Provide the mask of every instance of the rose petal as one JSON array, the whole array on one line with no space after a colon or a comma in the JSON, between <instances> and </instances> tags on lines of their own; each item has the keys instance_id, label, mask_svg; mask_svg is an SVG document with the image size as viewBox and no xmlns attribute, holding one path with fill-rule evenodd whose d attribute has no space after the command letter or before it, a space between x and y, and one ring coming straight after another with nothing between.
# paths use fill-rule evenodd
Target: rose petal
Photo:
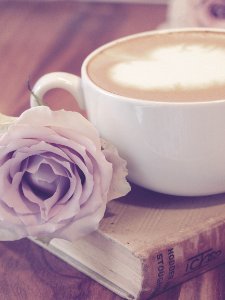
<instances>
[{"instance_id":1,"label":"rose petal","mask_svg":"<svg viewBox=\"0 0 225 300\"><path fill-rule=\"evenodd\" d=\"M74 175L76 179L75 178L76 184L76 188L70 199L65 203L58 202L58 203L55 208L54 207L52 211L51 212L52 217L53 215L52 222L57 222L64 221L68 219L72 218L77 215L77 214L80 210L80 205L79 200L81 196L82 192L82 185L78 174L76 172ZM56 211L57 209L57 215L56 213L55 209ZM60 210L60 214L59 212Z\"/></svg>"},{"instance_id":2,"label":"rose petal","mask_svg":"<svg viewBox=\"0 0 225 300\"><path fill-rule=\"evenodd\" d=\"M51 234L53 235L46 236L46 240L49 241L53 238L60 238L73 242L82 237L92 232L98 228L100 222L104 215L106 207L106 203L102 203L102 205L98 207L94 214L86 214L86 216L82 218L78 219L74 222L69 223L69 224L58 231L54 233Z\"/></svg>"},{"instance_id":3,"label":"rose petal","mask_svg":"<svg viewBox=\"0 0 225 300\"><path fill-rule=\"evenodd\" d=\"M10 165L12 162L11 160L7 162L0 168L0 187L4 192L1 196L1 201L2 201L9 207L13 208L15 212L22 213L28 213L35 212L37 211L37 207L28 202L24 200L20 192L20 185L21 179L23 175L23 172L18 172L13 178L12 183L7 180L7 178L6 174L8 174L7 170L9 170Z\"/></svg>"},{"instance_id":4,"label":"rose petal","mask_svg":"<svg viewBox=\"0 0 225 300\"><path fill-rule=\"evenodd\" d=\"M36 223L29 225L31 226L26 227L27 233L26 237L27 236L37 237L40 238L47 237L49 238L45 240L50 240L53 233L54 234L58 230L62 228L63 225L59 223L52 223L49 222L45 223Z\"/></svg>"},{"instance_id":5,"label":"rose petal","mask_svg":"<svg viewBox=\"0 0 225 300\"><path fill-rule=\"evenodd\" d=\"M4 202L0 201L0 222L1 222L7 225L8 224L12 224L9 226L16 225L22 225L22 224L19 218L15 217L15 213L13 209L6 205Z\"/></svg>"},{"instance_id":6,"label":"rose petal","mask_svg":"<svg viewBox=\"0 0 225 300\"><path fill-rule=\"evenodd\" d=\"M114 146L109 142L105 140L101 139L101 143L103 148L102 152L103 152L107 160L108 161L112 164L113 170L113 174L108 195L108 201L121 197L127 194L131 189L130 185L129 184L126 179L126 177L128 174L126 161L119 156L118 151L115 146Z\"/></svg>"},{"instance_id":7,"label":"rose petal","mask_svg":"<svg viewBox=\"0 0 225 300\"><path fill-rule=\"evenodd\" d=\"M29 124L30 126L34 125L40 127L44 126L47 127L55 126L58 127L68 129L75 132L77 136L83 136L93 141L96 145L100 145L99 136L95 127L85 118L81 114L74 112L62 110L53 112L49 108L45 106L37 107L32 108L28 111L26 111L16 120L15 124ZM37 116L34 118L33 116Z\"/></svg>"},{"instance_id":8,"label":"rose petal","mask_svg":"<svg viewBox=\"0 0 225 300\"><path fill-rule=\"evenodd\" d=\"M16 230L12 227L4 228L5 224L4 222L0 223L0 240L2 241L17 240L23 238L27 236L27 233L21 225L21 227L17 227L17 230Z\"/></svg>"}]
</instances>

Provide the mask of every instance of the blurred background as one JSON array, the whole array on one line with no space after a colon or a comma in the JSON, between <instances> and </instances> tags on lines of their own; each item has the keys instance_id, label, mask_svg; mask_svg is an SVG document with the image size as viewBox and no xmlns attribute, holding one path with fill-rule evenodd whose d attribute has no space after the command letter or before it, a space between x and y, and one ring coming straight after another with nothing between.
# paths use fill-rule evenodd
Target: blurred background
<instances>
[{"instance_id":1,"label":"blurred background","mask_svg":"<svg viewBox=\"0 0 225 300\"><path fill-rule=\"evenodd\" d=\"M0 1L0 90L1 94L0 101L0 111L5 114L17 115L29 107L29 99L30 93L27 87L28 80L32 87L39 77L49 72L62 71L80 75L81 65L86 56L96 48L108 42L126 35L157 28L165 20L166 4L160 4L162 1L133 1L128 4L122 1L17 1L12 0L8 1ZM73 110L78 108L71 96L64 91L59 90L50 92L46 97L46 102L54 109L64 108Z\"/></svg>"}]
</instances>

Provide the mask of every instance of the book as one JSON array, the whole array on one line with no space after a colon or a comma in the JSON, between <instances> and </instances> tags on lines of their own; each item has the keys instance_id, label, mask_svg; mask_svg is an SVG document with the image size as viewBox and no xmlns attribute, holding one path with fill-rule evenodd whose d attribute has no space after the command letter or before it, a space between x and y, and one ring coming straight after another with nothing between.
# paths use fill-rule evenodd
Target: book
<instances>
[{"instance_id":1,"label":"book","mask_svg":"<svg viewBox=\"0 0 225 300\"><path fill-rule=\"evenodd\" d=\"M128 299L147 299L151 296L156 295L177 284L185 281L225 262L225 194L202 197L184 197L164 195L132 185L132 191L124 197L110 202L105 215L98 230L74 243L58 239L54 239L47 245L36 239L31 239L35 242L122 297Z\"/></svg>"}]
</instances>

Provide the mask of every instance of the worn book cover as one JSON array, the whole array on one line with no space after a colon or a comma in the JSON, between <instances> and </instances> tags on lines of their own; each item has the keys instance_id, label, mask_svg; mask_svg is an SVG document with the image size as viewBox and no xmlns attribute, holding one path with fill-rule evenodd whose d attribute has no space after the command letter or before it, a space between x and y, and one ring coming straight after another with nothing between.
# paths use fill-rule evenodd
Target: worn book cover
<instances>
[{"instance_id":1,"label":"worn book cover","mask_svg":"<svg viewBox=\"0 0 225 300\"><path fill-rule=\"evenodd\" d=\"M203 197L182 197L165 195L149 191L133 185L132 190L127 196L109 203L106 214L100 225L99 230L72 244L66 241L55 239L49 245L45 245L41 241L35 240L34 241L121 296L128 299L146 299L161 292L178 283L189 279L225 261L225 194Z\"/></svg>"}]
</instances>

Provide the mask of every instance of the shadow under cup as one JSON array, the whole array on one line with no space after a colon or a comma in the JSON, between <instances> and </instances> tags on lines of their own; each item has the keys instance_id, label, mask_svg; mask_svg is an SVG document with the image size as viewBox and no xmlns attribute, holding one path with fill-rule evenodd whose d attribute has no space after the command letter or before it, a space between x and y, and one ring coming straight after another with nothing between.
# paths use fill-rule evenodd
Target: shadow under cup
<instances>
[{"instance_id":1,"label":"shadow under cup","mask_svg":"<svg viewBox=\"0 0 225 300\"><path fill-rule=\"evenodd\" d=\"M207 195L225 192L225 39L225 31L209 29L185 29L181 30L159 31L142 33L120 39L103 46L96 50L87 57L82 66L82 78L66 73L51 73L46 75L37 82L34 88L34 92L41 97L51 88L60 87L69 91L76 99L80 105L85 107L89 119L99 131L102 137L111 141L118 149L121 156L127 160L128 166L129 180L145 188L168 194L187 196L194 196ZM36 105L32 97L30 105Z\"/></svg>"}]
</instances>

